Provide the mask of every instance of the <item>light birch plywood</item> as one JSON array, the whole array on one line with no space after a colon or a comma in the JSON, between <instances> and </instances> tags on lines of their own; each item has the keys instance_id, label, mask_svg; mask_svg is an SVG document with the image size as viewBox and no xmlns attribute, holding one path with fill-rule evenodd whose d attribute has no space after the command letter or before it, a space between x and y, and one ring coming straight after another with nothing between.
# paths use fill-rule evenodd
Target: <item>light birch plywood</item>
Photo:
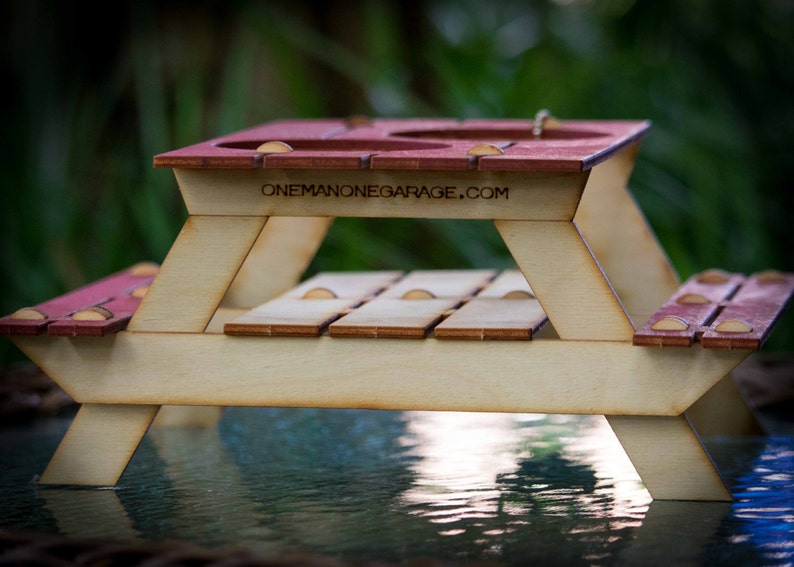
<instances>
[{"instance_id":1,"label":"light birch plywood","mask_svg":"<svg viewBox=\"0 0 794 567\"><path fill-rule=\"evenodd\" d=\"M329 326L330 337L387 338L407 338L422 339L443 317L446 312L456 307L460 302L455 299L394 299L383 297L378 297L339 319Z\"/></svg>"},{"instance_id":2,"label":"light birch plywood","mask_svg":"<svg viewBox=\"0 0 794 567\"><path fill-rule=\"evenodd\" d=\"M754 413L738 386L732 372L722 379L686 411L686 416L697 432L704 437L719 436L765 435L764 428Z\"/></svg>"},{"instance_id":3,"label":"light birch plywood","mask_svg":"<svg viewBox=\"0 0 794 567\"><path fill-rule=\"evenodd\" d=\"M108 486L115 485L159 409L159 405L106 405L82 404L70 427L40 479L41 484L63 484Z\"/></svg>"},{"instance_id":4,"label":"light birch plywood","mask_svg":"<svg viewBox=\"0 0 794 567\"><path fill-rule=\"evenodd\" d=\"M529 285L524 276L519 270L504 270L477 295L478 298L494 298L517 297L535 297L534 292Z\"/></svg>"},{"instance_id":5,"label":"light birch plywood","mask_svg":"<svg viewBox=\"0 0 794 567\"><path fill-rule=\"evenodd\" d=\"M170 405L161 407L152 423L152 429L156 429L159 427L195 427L210 428L216 426L223 415L225 408L218 406L184 406Z\"/></svg>"},{"instance_id":6,"label":"light birch plywood","mask_svg":"<svg viewBox=\"0 0 794 567\"><path fill-rule=\"evenodd\" d=\"M174 169L184 199L190 215L273 216L300 217L387 217L418 218L571 220L576 211L589 172L486 172L473 170L466 172L359 170L354 171L253 169L245 170Z\"/></svg>"},{"instance_id":7,"label":"light birch plywood","mask_svg":"<svg viewBox=\"0 0 794 567\"><path fill-rule=\"evenodd\" d=\"M150 287L140 306L130 322L128 329L132 331L151 330L174 332L203 332L267 220L263 217L189 217L162 265L159 274Z\"/></svg>"},{"instance_id":8,"label":"light birch plywood","mask_svg":"<svg viewBox=\"0 0 794 567\"><path fill-rule=\"evenodd\" d=\"M567 222L517 221L495 220L495 225L539 300L551 323L562 340L573 340L631 341L634 331L632 324L595 258L574 225Z\"/></svg>"},{"instance_id":9,"label":"light birch plywood","mask_svg":"<svg viewBox=\"0 0 794 567\"><path fill-rule=\"evenodd\" d=\"M324 332L330 324L359 303L357 300L343 299L297 299L281 297L264 304L225 324L224 333L232 335L295 336L309 337L318 336Z\"/></svg>"},{"instance_id":10,"label":"light birch plywood","mask_svg":"<svg viewBox=\"0 0 794 567\"><path fill-rule=\"evenodd\" d=\"M615 416L607 415L608 421L653 499L677 500L731 501L732 497L697 435L685 417L661 417Z\"/></svg>"},{"instance_id":11,"label":"light birch plywood","mask_svg":"<svg viewBox=\"0 0 794 567\"><path fill-rule=\"evenodd\" d=\"M331 297L346 299L366 299L377 294L400 278L404 274L399 271L376 271L372 272L322 272L306 280L283 294L283 297L298 299L304 298Z\"/></svg>"},{"instance_id":12,"label":"light birch plywood","mask_svg":"<svg viewBox=\"0 0 794 567\"><path fill-rule=\"evenodd\" d=\"M129 330L153 329L177 332L202 332L211 321L217 307L268 219L257 217L237 217L233 219L221 217L195 217L189 217L166 258L158 274L128 326ZM219 420L223 412L222 408L163 407L159 413L155 425L186 426L213 425Z\"/></svg>"},{"instance_id":13,"label":"light birch plywood","mask_svg":"<svg viewBox=\"0 0 794 567\"><path fill-rule=\"evenodd\" d=\"M592 169L575 217L575 221L631 317L635 326L640 326L666 301L679 285L679 278L644 216L626 187L634 163L639 144L635 144Z\"/></svg>"},{"instance_id":14,"label":"light birch plywood","mask_svg":"<svg viewBox=\"0 0 794 567\"><path fill-rule=\"evenodd\" d=\"M423 298L450 298L461 299L473 295L489 283L496 275L496 271L490 270L417 270L410 273L401 280L381 293L378 298L400 299Z\"/></svg>"},{"instance_id":15,"label":"light birch plywood","mask_svg":"<svg viewBox=\"0 0 794 567\"><path fill-rule=\"evenodd\" d=\"M527 340L532 338L548 320L523 275L519 270L504 270L472 299L468 301L434 328L434 336L439 339L460 339L483 340L498 339Z\"/></svg>"},{"instance_id":16,"label":"light birch plywood","mask_svg":"<svg viewBox=\"0 0 794 567\"><path fill-rule=\"evenodd\" d=\"M246 406L279 406L587 414L680 415L748 355L746 351L640 348L623 341L581 341L541 340L500 342L380 339L362 340L331 338L233 337L219 334L122 333L110 338L13 337L15 342L31 359L46 361L42 368L79 403L114 403ZM86 380L87 376L101 376L103 380Z\"/></svg>"},{"instance_id":17,"label":"light birch plywood","mask_svg":"<svg viewBox=\"0 0 794 567\"><path fill-rule=\"evenodd\" d=\"M313 258L334 219L327 217L273 217L268 220L235 277L221 303L224 307L252 307L260 304L285 292L297 283Z\"/></svg>"},{"instance_id":18,"label":"light birch plywood","mask_svg":"<svg viewBox=\"0 0 794 567\"><path fill-rule=\"evenodd\" d=\"M528 298L504 299L505 298L476 297L462 306L434 328L434 336L439 339L463 339L486 340L502 339L507 340L529 340L548 319L537 300Z\"/></svg>"}]
</instances>

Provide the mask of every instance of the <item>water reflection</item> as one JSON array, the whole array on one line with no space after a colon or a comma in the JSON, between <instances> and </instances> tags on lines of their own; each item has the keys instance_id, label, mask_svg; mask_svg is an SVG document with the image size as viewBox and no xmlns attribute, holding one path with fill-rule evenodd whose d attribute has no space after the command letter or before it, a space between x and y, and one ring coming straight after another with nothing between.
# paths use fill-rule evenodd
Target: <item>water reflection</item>
<instances>
[{"instance_id":1,"label":"water reflection","mask_svg":"<svg viewBox=\"0 0 794 567\"><path fill-rule=\"evenodd\" d=\"M662 564L695 565L711 562L782 565L792 562L794 534L794 454L791 437L711 440L711 448L722 449L737 502L724 504L651 501L603 417L548 416L540 415L241 408L229 410L217 429L168 428L150 431L116 490L96 490L36 487L27 483L34 472L42 470L64 428L1 431L3 484L0 488L0 529L31 528L74 536L150 540L176 540L216 547L239 546L269 553L315 553L353 560L377 559L396 562L425 557L453 560L492 559L505 564L554 563L589 564Z\"/></svg>"},{"instance_id":2,"label":"water reflection","mask_svg":"<svg viewBox=\"0 0 794 567\"><path fill-rule=\"evenodd\" d=\"M438 536L450 536L462 541L480 554L513 560L537 560L552 547L558 548L558 557L567 561L593 562L613 556L633 529L639 526L651 500L604 418L515 414L469 414L410 412L404 444L414 443L415 453L421 458L411 466L416 475L413 487L402 494L401 501L408 510L435 525Z\"/></svg>"},{"instance_id":3,"label":"water reflection","mask_svg":"<svg viewBox=\"0 0 794 567\"><path fill-rule=\"evenodd\" d=\"M45 503L45 507L51 512L56 522L60 534L74 538L84 538L132 540L142 538L141 534L134 527L114 489L103 490L63 489L54 488L40 491L39 494Z\"/></svg>"},{"instance_id":4,"label":"water reflection","mask_svg":"<svg viewBox=\"0 0 794 567\"><path fill-rule=\"evenodd\" d=\"M754 439L758 454L751 469L737 478L733 490L735 501L721 531L723 536L730 541L734 552L731 556L731 560L747 557L759 557L760 562L770 565L791 565L794 561L794 448L790 437L774 437L765 439L759 438ZM736 445L737 440L722 440L724 445ZM723 557L722 549L713 549L714 556Z\"/></svg>"},{"instance_id":5,"label":"water reflection","mask_svg":"<svg viewBox=\"0 0 794 567\"><path fill-rule=\"evenodd\" d=\"M408 423L403 445L413 444L415 454L420 458L411 468L416 473L415 486L401 496L407 505L447 506L464 496L475 496L467 505L484 514L492 514L507 507L522 513L530 500L516 497L511 504L509 494L540 497L551 500L558 494L561 500L569 500L597 516L608 515L616 509L622 516L630 512L642 515L650 500L632 466L603 417L550 416L546 415L407 412ZM593 500L605 498L610 502L609 510L593 507Z\"/></svg>"}]
</instances>

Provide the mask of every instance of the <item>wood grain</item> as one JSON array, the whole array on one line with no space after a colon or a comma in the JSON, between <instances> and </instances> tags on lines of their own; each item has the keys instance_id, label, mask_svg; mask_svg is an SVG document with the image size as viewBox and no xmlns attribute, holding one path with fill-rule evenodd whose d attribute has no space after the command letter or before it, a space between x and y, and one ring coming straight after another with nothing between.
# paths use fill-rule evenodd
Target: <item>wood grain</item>
<instances>
[{"instance_id":1,"label":"wood grain","mask_svg":"<svg viewBox=\"0 0 794 567\"><path fill-rule=\"evenodd\" d=\"M300 279L309 265L333 221L331 217L271 217L267 221L223 298L221 304L226 307L253 307L277 296L293 287Z\"/></svg>"},{"instance_id":2,"label":"wood grain","mask_svg":"<svg viewBox=\"0 0 794 567\"><path fill-rule=\"evenodd\" d=\"M40 479L40 484L64 484L110 486L115 485L123 472L139 443L159 409L159 405L106 405L82 404L70 427Z\"/></svg>"},{"instance_id":3,"label":"wood grain","mask_svg":"<svg viewBox=\"0 0 794 567\"><path fill-rule=\"evenodd\" d=\"M364 300L376 295L392 284L404 274L400 271L353 271L351 272L321 272L310 278L284 293L282 297L299 299L316 290L326 290L336 298Z\"/></svg>"},{"instance_id":4,"label":"wood grain","mask_svg":"<svg viewBox=\"0 0 794 567\"><path fill-rule=\"evenodd\" d=\"M413 291L423 291L428 293L429 297L449 299L462 299L473 295L489 283L498 273L494 270L417 270L411 272L398 282L381 293L379 297L394 299L399 299Z\"/></svg>"},{"instance_id":5,"label":"wood grain","mask_svg":"<svg viewBox=\"0 0 794 567\"><path fill-rule=\"evenodd\" d=\"M587 172L515 172L383 170L257 169L174 169L189 214L195 215L250 215L300 217L376 217L399 218L507 219L568 220L574 217L587 176Z\"/></svg>"},{"instance_id":6,"label":"wood grain","mask_svg":"<svg viewBox=\"0 0 794 567\"><path fill-rule=\"evenodd\" d=\"M522 299L486 298L477 297L467 302L434 328L434 336L439 339L508 340L529 340L548 319L537 300L526 298Z\"/></svg>"},{"instance_id":7,"label":"wood grain","mask_svg":"<svg viewBox=\"0 0 794 567\"><path fill-rule=\"evenodd\" d=\"M331 323L358 304L359 300L341 299L297 299L282 297L271 301L248 312L224 325L224 333L231 335L294 336L308 337L321 335Z\"/></svg>"},{"instance_id":8,"label":"wood grain","mask_svg":"<svg viewBox=\"0 0 794 567\"><path fill-rule=\"evenodd\" d=\"M173 332L202 332L208 323L266 222L265 217L211 217L191 216L187 220L163 263L159 273L129 324L129 330L157 330Z\"/></svg>"},{"instance_id":9,"label":"wood grain","mask_svg":"<svg viewBox=\"0 0 794 567\"><path fill-rule=\"evenodd\" d=\"M605 340L630 341L634 331L630 320L597 262L573 223L562 222L510 221L496 220L495 224L522 272L535 292L554 329L563 340Z\"/></svg>"},{"instance_id":10,"label":"wood grain","mask_svg":"<svg viewBox=\"0 0 794 567\"><path fill-rule=\"evenodd\" d=\"M607 415L609 423L652 497L656 499L671 500L731 501L732 497L695 432L685 417L644 417Z\"/></svg>"},{"instance_id":11,"label":"wood grain","mask_svg":"<svg viewBox=\"0 0 794 567\"><path fill-rule=\"evenodd\" d=\"M458 306L459 299L424 299L420 300L402 299L394 299L381 296L361 306L329 326L330 337L367 338L425 338L427 334L443 317L446 312Z\"/></svg>"},{"instance_id":12,"label":"wood grain","mask_svg":"<svg viewBox=\"0 0 794 567\"><path fill-rule=\"evenodd\" d=\"M704 348L739 349L759 350L794 293L794 274L764 272L747 278L740 274L730 274L720 271L710 270L690 277L632 338L635 345L648 346L679 346L688 347L699 341ZM684 329L677 330L667 323L679 322Z\"/></svg>"},{"instance_id":13,"label":"wood grain","mask_svg":"<svg viewBox=\"0 0 794 567\"><path fill-rule=\"evenodd\" d=\"M628 188L628 183L639 145L634 143L592 169L583 193L574 221L614 289L635 327L641 326L671 295L679 286L681 281Z\"/></svg>"},{"instance_id":14,"label":"wood grain","mask_svg":"<svg viewBox=\"0 0 794 567\"><path fill-rule=\"evenodd\" d=\"M14 341L31 359L45 361L44 370L78 402L95 403L331 407L465 411L657 415L680 415L748 355L746 350L665 349L638 348L625 341L532 340L500 342L384 339L364 340L329 338L236 337L220 334L122 332L106 338L13 337ZM85 379L100 374L102 381Z\"/></svg>"}]
</instances>

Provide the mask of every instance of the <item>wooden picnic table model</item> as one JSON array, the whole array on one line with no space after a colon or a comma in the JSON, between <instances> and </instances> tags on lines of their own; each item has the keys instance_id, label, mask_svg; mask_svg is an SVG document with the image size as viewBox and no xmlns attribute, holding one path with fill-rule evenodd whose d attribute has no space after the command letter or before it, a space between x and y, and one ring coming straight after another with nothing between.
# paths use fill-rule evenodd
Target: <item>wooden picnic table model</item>
<instances>
[{"instance_id":1,"label":"wooden picnic table model","mask_svg":"<svg viewBox=\"0 0 794 567\"><path fill-rule=\"evenodd\" d=\"M728 500L732 498L699 438L691 408L725 385L729 372L761 344L794 290L794 276L770 271L747 277L716 270L703 271L682 285L626 187L637 152L650 124L643 121L558 121L541 114L534 120L297 120L270 123L156 156L153 165L173 169L190 215L162 265L141 264L63 296L0 319L0 329L82 406L40 481L49 484L115 485L156 414L192 406L279 406L585 414L605 415L653 499ZM515 260L516 270L382 271L319 274L300 281L334 217L384 217L492 220Z\"/></svg>"}]
</instances>

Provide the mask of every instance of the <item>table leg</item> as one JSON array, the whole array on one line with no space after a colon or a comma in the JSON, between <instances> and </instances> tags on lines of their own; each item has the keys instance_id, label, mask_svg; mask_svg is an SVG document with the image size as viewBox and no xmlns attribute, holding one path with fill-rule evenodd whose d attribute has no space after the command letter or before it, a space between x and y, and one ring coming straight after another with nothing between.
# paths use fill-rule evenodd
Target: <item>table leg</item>
<instances>
[{"instance_id":1,"label":"table leg","mask_svg":"<svg viewBox=\"0 0 794 567\"><path fill-rule=\"evenodd\" d=\"M333 221L333 217L271 217L261 232L222 301L224 307L234 307L252 308L288 290L297 283L316 253Z\"/></svg>"},{"instance_id":2,"label":"table leg","mask_svg":"<svg viewBox=\"0 0 794 567\"><path fill-rule=\"evenodd\" d=\"M187 220L164 262L158 275L128 327L130 331L203 332L266 224L267 217L190 216ZM222 415L222 408L208 407L175 407L164 406L157 420L157 425L215 425Z\"/></svg>"},{"instance_id":3,"label":"table leg","mask_svg":"<svg viewBox=\"0 0 794 567\"><path fill-rule=\"evenodd\" d=\"M160 407L153 405L123 405L83 404L39 481L43 484L63 484L111 486L116 484Z\"/></svg>"},{"instance_id":4,"label":"table leg","mask_svg":"<svg viewBox=\"0 0 794 567\"><path fill-rule=\"evenodd\" d=\"M593 168L582 196L574 221L587 242L636 326L642 325L677 289L680 283L679 278L639 207L626 186L633 166L637 147L633 146Z\"/></svg>"},{"instance_id":5,"label":"table leg","mask_svg":"<svg viewBox=\"0 0 794 567\"><path fill-rule=\"evenodd\" d=\"M163 263L159 273L128 326L129 331L203 332L267 221L267 217L190 216Z\"/></svg>"},{"instance_id":6,"label":"table leg","mask_svg":"<svg viewBox=\"0 0 794 567\"><path fill-rule=\"evenodd\" d=\"M540 302L552 325L561 339L630 341L634 332L632 324L595 258L574 224L567 221L513 221L495 220L495 225Z\"/></svg>"},{"instance_id":7,"label":"table leg","mask_svg":"<svg viewBox=\"0 0 794 567\"><path fill-rule=\"evenodd\" d=\"M729 373L686 411L687 417L697 432L703 436L713 436L720 435L731 436L754 435L765 435L764 429L737 385L734 375Z\"/></svg>"},{"instance_id":8,"label":"table leg","mask_svg":"<svg viewBox=\"0 0 794 567\"><path fill-rule=\"evenodd\" d=\"M685 500L730 501L732 497L696 433L685 416L670 417L654 416L606 416L609 423L652 497L661 500Z\"/></svg>"}]
</instances>

